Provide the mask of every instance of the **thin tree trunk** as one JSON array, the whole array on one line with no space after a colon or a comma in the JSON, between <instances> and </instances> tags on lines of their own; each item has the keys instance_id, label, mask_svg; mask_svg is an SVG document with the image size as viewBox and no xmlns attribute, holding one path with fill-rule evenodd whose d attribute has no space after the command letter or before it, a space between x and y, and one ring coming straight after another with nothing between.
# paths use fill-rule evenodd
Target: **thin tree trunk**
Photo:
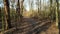
<instances>
[{"instance_id":1,"label":"thin tree trunk","mask_svg":"<svg viewBox=\"0 0 60 34\"><path fill-rule=\"evenodd\" d=\"M41 0L40 1L40 12L41 10Z\"/></svg>"},{"instance_id":2,"label":"thin tree trunk","mask_svg":"<svg viewBox=\"0 0 60 34\"><path fill-rule=\"evenodd\" d=\"M40 16L41 6L41 0L40 0L40 5L39 14Z\"/></svg>"},{"instance_id":3,"label":"thin tree trunk","mask_svg":"<svg viewBox=\"0 0 60 34\"><path fill-rule=\"evenodd\" d=\"M38 1L38 14L39 12L39 0Z\"/></svg>"},{"instance_id":4,"label":"thin tree trunk","mask_svg":"<svg viewBox=\"0 0 60 34\"><path fill-rule=\"evenodd\" d=\"M58 18L58 13L59 9L59 5L58 1L60 0L56 0L56 26L58 26L58 21L59 23Z\"/></svg>"},{"instance_id":5,"label":"thin tree trunk","mask_svg":"<svg viewBox=\"0 0 60 34\"><path fill-rule=\"evenodd\" d=\"M41 0L39 0L38 3L40 7L38 7L38 11L39 17L40 17L41 5ZM39 2L40 2L40 3L39 4Z\"/></svg>"},{"instance_id":6,"label":"thin tree trunk","mask_svg":"<svg viewBox=\"0 0 60 34\"><path fill-rule=\"evenodd\" d=\"M60 25L58 16L59 8L59 0L56 0L56 25L59 29L59 34L60 34Z\"/></svg>"},{"instance_id":7,"label":"thin tree trunk","mask_svg":"<svg viewBox=\"0 0 60 34\"><path fill-rule=\"evenodd\" d=\"M16 29L17 31L17 26L20 20L20 4L19 0L17 2L16 12L17 14L17 23L15 23L16 25Z\"/></svg>"},{"instance_id":8,"label":"thin tree trunk","mask_svg":"<svg viewBox=\"0 0 60 34\"><path fill-rule=\"evenodd\" d=\"M23 0L20 0L20 18L22 21L22 17L23 9Z\"/></svg>"},{"instance_id":9,"label":"thin tree trunk","mask_svg":"<svg viewBox=\"0 0 60 34\"><path fill-rule=\"evenodd\" d=\"M20 19L20 3L19 0L18 0L17 5L16 11L17 15L18 16L19 16L18 18Z\"/></svg>"},{"instance_id":10,"label":"thin tree trunk","mask_svg":"<svg viewBox=\"0 0 60 34\"><path fill-rule=\"evenodd\" d=\"M0 9L0 20L1 18L1 7Z\"/></svg>"},{"instance_id":11,"label":"thin tree trunk","mask_svg":"<svg viewBox=\"0 0 60 34\"><path fill-rule=\"evenodd\" d=\"M22 21L23 15L22 17L23 11L23 4L24 0L20 0L20 18L21 20L19 21Z\"/></svg>"},{"instance_id":12,"label":"thin tree trunk","mask_svg":"<svg viewBox=\"0 0 60 34\"><path fill-rule=\"evenodd\" d=\"M4 6L5 12L4 10L5 16L5 17L6 29L13 27L11 25L10 14L9 2L8 0L3 0L4 2Z\"/></svg>"},{"instance_id":13,"label":"thin tree trunk","mask_svg":"<svg viewBox=\"0 0 60 34\"><path fill-rule=\"evenodd\" d=\"M18 0L17 4L17 8L16 9L19 17L20 13L20 4L19 0Z\"/></svg>"},{"instance_id":14,"label":"thin tree trunk","mask_svg":"<svg viewBox=\"0 0 60 34\"><path fill-rule=\"evenodd\" d=\"M50 0L50 17L52 20L52 0Z\"/></svg>"}]
</instances>

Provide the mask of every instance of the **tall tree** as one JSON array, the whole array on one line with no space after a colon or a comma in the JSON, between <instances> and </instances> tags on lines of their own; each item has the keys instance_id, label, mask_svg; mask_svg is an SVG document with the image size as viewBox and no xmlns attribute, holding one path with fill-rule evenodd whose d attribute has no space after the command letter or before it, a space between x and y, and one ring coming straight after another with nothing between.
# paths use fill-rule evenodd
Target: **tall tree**
<instances>
[{"instance_id":1,"label":"tall tree","mask_svg":"<svg viewBox=\"0 0 60 34\"><path fill-rule=\"evenodd\" d=\"M23 9L23 4L24 0L18 0L17 3L16 11L18 19L17 17L17 21L18 23L22 21L22 17ZM17 25L16 23L16 27L17 29ZM20 24L19 23L19 25L20 25Z\"/></svg>"},{"instance_id":2,"label":"tall tree","mask_svg":"<svg viewBox=\"0 0 60 34\"><path fill-rule=\"evenodd\" d=\"M33 0L30 0L30 10L33 14Z\"/></svg>"},{"instance_id":3,"label":"tall tree","mask_svg":"<svg viewBox=\"0 0 60 34\"><path fill-rule=\"evenodd\" d=\"M17 15L20 17L19 14L20 16L20 4L19 0L18 0L16 10Z\"/></svg>"},{"instance_id":4,"label":"tall tree","mask_svg":"<svg viewBox=\"0 0 60 34\"><path fill-rule=\"evenodd\" d=\"M0 8L0 20L1 18L1 6Z\"/></svg>"},{"instance_id":5,"label":"tall tree","mask_svg":"<svg viewBox=\"0 0 60 34\"><path fill-rule=\"evenodd\" d=\"M56 26L58 26L58 21L59 23L58 19L58 15L59 9L59 2L58 1L60 0L56 0Z\"/></svg>"},{"instance_id":6,"label":"tall tree","mask_svg":"<svg viewBox=\"0 0 60 34\"><path fill-rule=\"evenodd\" d=\"M23 4L24 0L20 0L20 13L22 16L23 12Z\"/></svg>"},{"instance_id":7,"label":"tall tree","mask_svg":"<svg viewBox=\"0 0 60 34\"><path fill-rule=\"evenodd\" d=\"M41 4L41 0L40 1L40 8L39 11L40 9L39 14L40 15L41 8L42 8Z\"/></svg>"},{"instance_id":8,"label":"tall tree","mask_svg":"<svg viewBox=\"0 0 60 34\"><path fill-rule=\"evenodd\" d=\"M39 12L39 3L40 5L39 0L37 0L38 4L37 2L38 6L38 14Z\"/></svg>"},{"instance_id":9,"label":"tall tree","mask_svg":"<svg viewBox=\"0 0 60 34\"><path fill-rule=\"evenodd\" d=\"M41 0L40 1L40 12L41 10Z\"/></svg>"},{"instance_id":10,"label":"tall tree","mask_svg":"<svg viewBox=\"0 0 60 34\"><path fill-rule=\"evenodd\" d=\"M23 11L23 4L24 0L20 0L20 18L22 21L23 15L22 17Z\"/></svg>"},{"instance_id":11,"label":"tall tree","mask_svg":"<svg viewBox=\"0 0 60 34\"><path fill-rule=\"evenodd\" d=\"M19 24L20 18L20 4L19 0L17 2L16 11L17 16L16 14L17 17L17 23L14 23L16 24L16 31L17 29L17 24L18 22Z\"/></svg>"},{"instance_id":12,"label":"tall tree","mask_svg":"<svg viewBox=\"0 0 60 34\"><path fill-rule=\"evenodd\" d=\"M4 10L5 16L6 28L7 29L13 27L11 25L10 14L9 2L9 0L3 0L4 2L4 6L5 12Z\"/></svg>"},{"instance_id":13,"label":"tall tree","mask_svg":"<svg viewBox=\"0 0 60 34\"><path fill-rule=\"evenodd\" d=\"M38 12L40 16L41 6L41 0L37 0L38 2Z\"/></svg>"},{"instance_id":14,"label":"tall tree","mask_svg":"<svg viewBox=\"0 0 60 34\"><path fill-rule=\"evenodd\" d=\"M10 0L11 2L11 10L12 8L11 12L13 17L14 17L14 10L15 0Z\"/></svg>"},{"instance_id":15,"label":"tall tree","mask_svg":"<svg viewBox=\"0 0 60 34\"><path fill-rule=\"evenodd\" d=\"M58 13L59 18L58 18L60 21L60 8L59 10L60 4L60 0L58 0L59 2L57 8L58 6L59 13L58 11L59 15ZM59 30L59 34L60 34L60 22L59 20L58 26Z\"/></svg>"},{"instance_id":16,"label":"tall tree","mask_svg":"<svg viewBox=\"0 0 60 34\"><path fill-rule=\"evenodd\" d=\"M52 19L52 0L50 0L50 12L51 10L50 15L51 17L50 18Z\"/></svg>"}]
</instances>

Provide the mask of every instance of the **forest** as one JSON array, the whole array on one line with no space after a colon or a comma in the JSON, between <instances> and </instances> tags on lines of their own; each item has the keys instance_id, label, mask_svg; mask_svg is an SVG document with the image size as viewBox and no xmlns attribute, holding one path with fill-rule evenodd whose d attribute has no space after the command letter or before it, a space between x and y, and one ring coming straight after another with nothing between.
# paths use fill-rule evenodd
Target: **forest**
<instances>
[{"instance_id":1,"label":"forest","mask_svg":"<svg viewBox=\"0 0 60 34\"><path fill-rule=\"evenodd\" d=\"M0 34L60 34L60 0L0 0Z\"/></svg>"}]
</instances>

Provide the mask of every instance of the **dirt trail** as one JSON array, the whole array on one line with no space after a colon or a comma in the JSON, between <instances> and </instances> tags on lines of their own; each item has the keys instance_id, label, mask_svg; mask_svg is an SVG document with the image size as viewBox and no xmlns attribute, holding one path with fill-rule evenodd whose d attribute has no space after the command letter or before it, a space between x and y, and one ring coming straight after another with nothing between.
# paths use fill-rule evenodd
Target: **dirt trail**
<instances>
[{"instance_id":1,"label":"dirt trail","mask_svg":"<svg viewBox=\"0 0 60 34\"><path fill-rule=\"evenodd\" d=\"M51 22L49 19L39 19L39 20L37 19L37 20L36 19L32 19L32 18L23 18L22 22L19 23L17 24L18 25L18 30L13 32L13 34L58 34L59 32L58 32L58 29L56 28L55 23ZM6 33L9 34L9 33ZM19 25L18 24L19 24ZM11 33L10 33L11 34Z\"/></svg>"},{"instance_id":2,"label":"dirt trail","mask_svg":"<svg viewBox=\"0 0 60 34\"><path fill-rule=\"evenodd\" d=\"M21 24L18 31L16 32L18 33L15 32L14 34L58 34L58 30L55 25L55 22L54 24L52 23L51 25L51 21L49 19L45 19L38 21L37 21L34 19L28 18L24 18L23 20L23 24L22 22Z\"/></svg>"}]
</instances>

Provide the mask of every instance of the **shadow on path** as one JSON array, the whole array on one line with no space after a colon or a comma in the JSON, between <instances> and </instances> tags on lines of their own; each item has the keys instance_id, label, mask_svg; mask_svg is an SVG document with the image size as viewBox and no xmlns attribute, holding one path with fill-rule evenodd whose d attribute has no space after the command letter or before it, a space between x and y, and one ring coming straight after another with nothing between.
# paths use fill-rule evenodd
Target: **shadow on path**
<instances>
[{"instance_id":1,"label":"shadow on path","mask_svg":"<svg viewBox=\"0 0 60 34\"><path fill-rule=\"evenodd\" d=\"M22 22L23 21L21 24L28 23L29 23L29 24L25 24L29 26L24 26L26 25L22 26L20 25L22 28L20 30L16 30L21 34L21 33L26 34L34 34L32 33L37 34L38 34L43 31L46 31L51 25L51 23L49 19L45 19L37 21L35 19L29 18L23 18ZM32 25L29 25L30 23ZM26 31L23 30L26 29Z\"/></svg>"}]
</instances>

